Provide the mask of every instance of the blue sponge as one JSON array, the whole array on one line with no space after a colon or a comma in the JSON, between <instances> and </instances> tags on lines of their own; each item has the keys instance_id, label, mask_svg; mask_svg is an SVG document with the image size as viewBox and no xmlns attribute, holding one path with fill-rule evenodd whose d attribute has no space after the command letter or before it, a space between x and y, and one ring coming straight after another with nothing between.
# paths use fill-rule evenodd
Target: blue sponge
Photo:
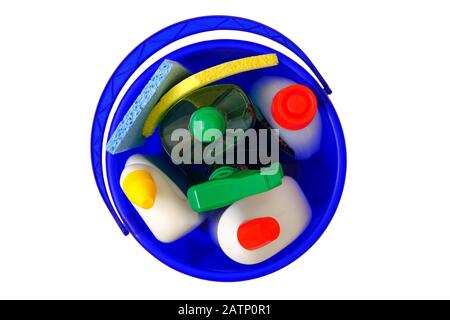
<instances>
[{"instance_id":1,"label":"blue sponge","mask_svg":"<svg viewBox=\"0 0 450 320\"><path fill-rule=\"evenodd\" d=\"M178 63L170 60L164 60L144 88L123 118L115 130L108 142L106 147L107 151L113 154L119 153L144 144L145 138L142 134L142 129L148 114L164 93L179 82L190 75L190 72Z\"/></svg>"}]
</instances>

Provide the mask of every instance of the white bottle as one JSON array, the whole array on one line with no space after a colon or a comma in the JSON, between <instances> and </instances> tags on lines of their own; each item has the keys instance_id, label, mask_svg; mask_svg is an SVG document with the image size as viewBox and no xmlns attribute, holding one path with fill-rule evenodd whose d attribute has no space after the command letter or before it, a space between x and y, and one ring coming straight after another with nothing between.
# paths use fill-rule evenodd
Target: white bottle
<instances>
[{"instance_id":1,"label":"white bottle","mask_svg":"<svg viewBox=\"0 0 450 320\"><path fill-rule=\"evenodd\" d=\"M122 189L134 207L141 216L154 235L159 241L167 243L172 242L180 238L198 226L205 218L194 211L192 211L185 195L175 183L163 172L142 155L133 155L127 161L121 175L120 182Z\"/></svg>"},{"instance_id":2,"label":"white bottle","mask_svg":"<svg viewBox=\"0 0 450 320\"><path fill-rule=\"evenodd\" d=\"M259 263L268 259L282 250L297 238L307 226L311 218L311 208L301 188L293 178L285 176L281 185L269 191L248 197L236 202L226 209L213 229L217 228L217 240L220 247L229 258L239 263L249 265Z\"/></svg>"},{"instance_id":3,"label":"white bottle","mask_svg":"<svg viewBox=\"0 0 450 320\"><path fill-rule=\"evenodd\" d=\"M271 127L275 129L279 129L280 138L290 147L295 154L295 158L299 160L303 160L309 158L320 149L322 127L320 114L317 109L317 100L313 92L307 87L296 83L288 79L276 77L265 76L256 81L251 88L250 94L251 100Z\"/></svg>"}]
</instances>

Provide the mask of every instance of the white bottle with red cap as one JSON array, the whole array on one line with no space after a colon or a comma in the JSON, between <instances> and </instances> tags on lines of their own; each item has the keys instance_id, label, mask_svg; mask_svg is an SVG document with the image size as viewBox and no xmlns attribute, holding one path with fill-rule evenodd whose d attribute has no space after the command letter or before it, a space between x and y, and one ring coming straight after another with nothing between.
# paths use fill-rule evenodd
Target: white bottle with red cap
<instances>
[{"instance_id":1,"label":"white bottle with red cap","mask_svg":"<svg viewBox=\"0 0 450 320\"><path fill-rule=\"evenodd\" d=\"M268 259L282 250L296 239L308 225L311 218L311 208L301 188L292 177L284 176L281 185L269 191L251 196L238 201L227 208L213 227L213 231L216 235L218 244L227 256L238 263L249 265L259 263Z\"/></svg>"},{"instance_id":2,"label":"white bottle with red cap","mask_svg":"<svg viewBox=\"0 0 450 320\"><path fill-rule=\"evenodd\" d=\"M296 83L288 79L277 77L266 76L257 80L252 86L250 96L253 103L258 109L262 115L272 128L279 129L280 138L290 147L294 153L296 159L301 160L308 159L320 149L322 127L320 114L317 108L317 100L315 95L310 88Z\"/></svg>"}]
</instances>

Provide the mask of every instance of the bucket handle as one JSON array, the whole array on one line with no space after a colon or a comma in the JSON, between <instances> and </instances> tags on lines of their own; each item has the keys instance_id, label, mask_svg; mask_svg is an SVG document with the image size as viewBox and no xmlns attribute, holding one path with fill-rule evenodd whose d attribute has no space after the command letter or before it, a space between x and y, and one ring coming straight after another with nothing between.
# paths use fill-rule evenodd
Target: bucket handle
<instances>
[{"instance_id":1,"label":"bucket handle","mask_svg":"<svg viewBox=\"0 0 450 320\"><path fill-rule=\"evenodd\" d=\"M158 51L173 42L188 36L204 32L219 30L225 30L242 31L259 35L272 40L282 45L290 50L298 56L309 68L321 83L325 92L330 95L332 91L315 66L302 50L292 41L274 29L258 22L244 18L229 16L204 16L182 21L167 27L152 35L135 48L119 65L110 78L101 96L95 113L91 137L91 160L94 174L97 186L104 201L113 217L125 235L129 234L128 229L119 217L112 204L107 192L103 174L102 162L103 142L104 132L112 106L122 88L130 77L142 63Z\"/></svg>"}]
</instances>

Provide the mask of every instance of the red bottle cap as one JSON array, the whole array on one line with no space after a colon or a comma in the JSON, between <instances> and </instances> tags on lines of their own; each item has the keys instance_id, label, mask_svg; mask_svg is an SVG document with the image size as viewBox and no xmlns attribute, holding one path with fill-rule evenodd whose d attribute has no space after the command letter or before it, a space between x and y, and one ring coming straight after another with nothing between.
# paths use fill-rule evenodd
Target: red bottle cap
<instances>
[{"instance_id":1,"label":"red bottle cap","mask_svg":"<svg viewBox=\"0 0 450 320\"><path fill-rule=\"evenodd\" d=\"M266 245L271 242L277 239L280 233L280 227L278 221L271 217L264 217L262 218L258 218L251 220L245 222L239 226L237 233L238 240L242 247L248 250L254 250Z\"/></svg>"},{"instance_id":2,"label":"red bottle cap","mask_svg":"<svg viewBox=\"0 0 450 320\"><path fill-rule=\"evenodd\" d=\"M276 94L272 101L272 109L271 107L272 116L278 125L285 129L292 130L299 130L304 128L310 124L317 112L317 102L316 97L312 90L305 86L297 84L295 84L284 88Z\"/></svg>"}]
</instances>

